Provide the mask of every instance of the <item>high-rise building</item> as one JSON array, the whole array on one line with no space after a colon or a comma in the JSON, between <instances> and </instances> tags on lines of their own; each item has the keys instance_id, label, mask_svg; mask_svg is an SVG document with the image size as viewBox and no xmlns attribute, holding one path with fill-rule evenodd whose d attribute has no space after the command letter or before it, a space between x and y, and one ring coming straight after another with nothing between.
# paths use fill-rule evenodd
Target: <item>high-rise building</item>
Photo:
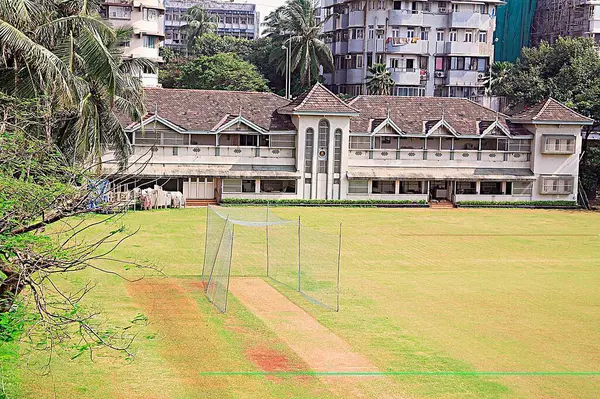
<instances>
[{"instance_id":1,"label":"high-rise building","mask_svg":"<svg viewBox=\"0 0 600 399\"><path fill-rule=\"evenodd\" d=\"M159 52L159 46L164 37L164 0L104 0L102 14L114 28L129 27L134 30L130 40L123 42L122 46L124 51L123 56L127 58L146 58L157 63L162 62ZM158 87L158 71L145 70L140 77L146 87Z\"/></svg>"},{"instance_id":2,"label":"high-rise building","mask_svg":"<svg viewBox=\"0 0 600 399\"><path fill-rule=\"evenodd\" d=\"M334 92L355 95L365 94L368 67L376 63L385 63L390 70L395 83L392 94L398 96L427 96L464 97L479 101L483 100L485 75L493 59L493 34L495 27L495 7L500 2L493 0L471 1L447 1L339 0L323 0L324 17L334 14L325 24L324 30L328 35L328 42L334 56L335 72L324 74L326 83Z\"/></svg>"},{"instance_id":3,"label":"high-rise building","mask_svg":"<svg viewBox=\"0 0 600 399\"><path fill-rule=\"evenodd\" d=\"M531 28L531 45L536 46L542 41L546 41L551 43L555 42L558 37L591 37L600 43L600 5L596 2L592 0L538 0L535 5L535 11Z\"/></svg>"},{"instance_id":4,"label":"high-rise building","mask_svg":"<svg viewBox=\"0 0 600 399\"><path fill-rule=\"evenodd\" d=\"M253 40L259 37L259 33L260 19L255 4L205 0L166 0L165 30L166 36L165 45L175 50L182 50L185 46L185 33L180 28L186 24L183 18L189 8L199 5L206 9L209 15L213 17L217 26L216 34L220 36L231 36Z\"/></svg>"}]
</instances>

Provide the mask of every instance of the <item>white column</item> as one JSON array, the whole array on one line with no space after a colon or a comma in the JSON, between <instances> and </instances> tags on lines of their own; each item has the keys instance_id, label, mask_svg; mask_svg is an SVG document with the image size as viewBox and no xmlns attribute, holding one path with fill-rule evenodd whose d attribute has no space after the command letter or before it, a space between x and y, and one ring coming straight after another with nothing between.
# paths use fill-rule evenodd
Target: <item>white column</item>
<instances>
[{"instance_id":1,"label":"white column","mask_svg":"<svg viewBox=\"0 0 600 399\"><path fill-rule=\"evenodd\" d=\"M399 195L400 189L400 182L399 180L395 180L395 195Z\"/></svg>"}]
</instances>

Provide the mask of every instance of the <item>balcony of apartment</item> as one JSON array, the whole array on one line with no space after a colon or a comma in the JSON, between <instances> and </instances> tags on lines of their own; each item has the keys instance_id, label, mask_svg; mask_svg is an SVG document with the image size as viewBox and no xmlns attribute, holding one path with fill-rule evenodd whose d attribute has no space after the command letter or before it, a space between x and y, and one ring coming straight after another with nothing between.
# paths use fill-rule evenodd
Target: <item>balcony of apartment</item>
<instances>
[{"instance_id":1,"label":"balcony of apartment","mask_svg":"<svg viewBox=\"0 0 600 399\"><path fill-rule=\"evenodd\" d=\"M589 21L589 26L588 31L591 33L600 33L600 15L596 16L592 16L592 17Z\"/></svg>"},{"instance_id":2,"label":"balcony of apartment","mask_svg":"<svg viewBox=\"0 0 600 399\"><path fill-rule=\"evenodd\" d=\"M162 62L162 60L159 56L159 49L157 43L155 48L151 48L145 47L141 45L137 46L133 46L124 48L123 57L139 58L146 58L150 60L155 61Z\"/></svg>"},{"instance_id":3,"label":"balcony of apartment","mask_svg":"<svg viewBox=\"0 0 600 399\"><path fill-rule=\"evenodd\" d=\"M389 25L394 25L417 26L422 26L424 18L421 11L402 9L404 10L390 10L388 16Z\"/></svg>"},{"instance_id":4,"label":"balcony of apartment","mask_svg":"<svg viewBox=\"0 0 600 399\"><path fill-rule=\"evenodd\" d=\"M484 14L475 12L452 12L448 14L448 23L449 27L454 28L463 28L470 29L489 30L491 22L491 18L489 14Z\"/></svg>"},{"instance_id":5,"label":"balcony of apartment","mask_svg":"<svg viewBox=\"0 0 600 399\"><path fill-rule=\"evenodd\" d=\"M393 54L429 54L429 42L426 40L418 40L415 38L387 38L387 52Z\"/></svg>"},{"instance_id":6,"label":"balcony of apartment","mask_svg":"<svg viewBox=\"0 0 600 399\"><path fill-rule=\"evenodd\" d=\"M377 52L385 52L386 50L386 40L382 38L380 39L371 39L367 40L367 51L370 52L376 51Z\"/></svg>"},{"instance_id":7,"label":"balcony of apartment","mask_svg":"<svg viewBox=\"0 0 600 399\"><path fill-rule=\"evenodd\" d=\"M364 83L363 75L363 71L362 68L356 68L354 69L347 69L346 72L346 84L360 84Z\"/></svg>"},{"instance_id":8,"label":"balcony of apartment","mask_svg":"<svg viewBox=\"0 0 600 399\"><path fill-rule=\"evenodd\" d=\"M498 139L462 139L446 137L412 138L382 135L369 138L371 141L356 142L351 135L348 166L363 166L368 167L387 166L424 167L472 167L495 168L530 168L530 145L514 147L499 143ZM366 148L351 148L353 147L368 147Z\"/></svg>"},{"instance_id":9,"label":"balcony of apartment","mask_svg":"<svg viewBox=\"0 0 600 399\"><path fill-rule=\"evenodd\" d=\"M346 41L339 41L337 42L332 42L331 45L331 50L333 55L346 55L348 52L348 42Z\"/></svg>"},{"instance_id":10,"label":"balcony of apartment","mask_svg":"<svg viewBox=\"0 0 600 399\"><path fill-rule=\"evenodd\" d=\"M154 36L158 36L162 38L165 36L164 29L163 18L158 18L153 21L144 20L140 20L133 22L132 26L134 34L145 34Z\"/></svg>"},{"instance_id":11,"label":"balcony of apartment","mask_svg":"<svg viewBox=\"0 0 600 399\"><path fill-rule=\"evenodd\" d=\"M448 70L445 74L445 84L451 86L477 86L482 84L483 79L485 79L485 73L474 70Z\"/></svg>"},{"instance_id":12,"label":"balcony of apartment","mask_svg":"<svg viewBox=\"0 0 600 399\"><path fill-rule=\"evenodd\" d=\"M426 71L424 70L412 68L390 68L392 78L397 85L419 85L422 80L422 76L426 75Z\"/></svg>"},{"instance_id":13,"label":"balcony of apartment","mask_svg":"<svg viewBox=\"0 0 600 399\"><path fill-rule=\"evenodd\" d=\"M361 27L365 26L365 11L351 11L350 13L349 11L348 26L351 27Z\"/></svg>"},{"instance_id":14,"label":"balcony of apartment","mask_svg":"<svg viewBox=\"0 0 600 399\"><path fill-rule=\"evenodd\" d=\"M492 44L488 43L472 42L466 42L453 41L444 43L444 51L446 54L459 55L465 55L490 56L493 52L493 48Z\"/></svg>"},{"instance_id":15,"label":"balcony of apartment","mask_svg":"<svg viewBox=\"0 0 600 399\"><path fill-rule=\"evenodd\" d=\"M364 40L362 39L351 39L349 40L348 41L348 52L351 53L362 53L363 51L363 44Z\"/></svg>"}]
</instances>

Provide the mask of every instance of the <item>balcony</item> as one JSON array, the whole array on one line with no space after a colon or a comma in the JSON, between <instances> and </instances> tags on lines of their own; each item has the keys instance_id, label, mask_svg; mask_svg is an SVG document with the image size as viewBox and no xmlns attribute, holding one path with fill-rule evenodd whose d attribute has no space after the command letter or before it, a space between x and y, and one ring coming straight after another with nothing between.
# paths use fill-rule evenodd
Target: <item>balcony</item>
<instances>
[{"instance_id":1,"label":"balcony","mask_svg":"<svg viewBox=\"0 0 600 399\"><path fill-rule=\"evenodd\" d=\"M349 69L347 70L346 71L346 84L362 84L363 82L363 70L361 69Z\"/></svg>"},{"instance_id":2,"label":"balcony","mask_svg":"<svg viewBox=\"0 0 600 399\"><path fill-rule=\"evenodd\" d=\"M332 53L334 55L344 55L348 53L348 42L346 41L338 41L340 42L335 42L331 43Z\"/></svg>"},{"instance_id":3,"label":"balcony","mask_svg":"<svg viewBox=\"0 0 600 399\"><path fill-rule=\"evenodd\" d=\"M367 41L367 51L370 52L376 51L377 52L384 52L386 49L386 44L384 39L371 39Z\"/></svg>"},{"instance_id":4,"label":"balcony","mask_svg":"<svg viewBox=\"0 0 600 399\"><path fill-rule=\"evenodd\" d=\"M491 23L491 17L487 14L476 13L470 12L451 12L448 16L448 23L451 28L463 28L470 29L489 30Z\"/></svg>"},{"instance_id":5,"label":"balcony","mask_svg":"<svg viewBox=\"0 0 600 399\"><path fill-rule=\"evenodd\" d=\"M423 25L423 12L415 12L411 10L390 10L388 15L389 21L389 25L396 25L419 26Z\"/></svg>"},{"instance_id":6,"label":"balcony","mask_svg":"<svg viewBox=\"0 0 600 399\"><path fill-rule=\"evenodd\" d=\"M462 42L454 41L452 42L446 42L444 45L446 54L459 55L489 56L493 53L493 48L490 43L468 42Z\"/></svg>"},{"instance_id":7,"label":"balcony","mask_svg":"<svg viewBox=\"0 0 600 399\"><path fill-rule=\"evenodd\" d=\"M261 147L221 146L181 145L162 145L158 146L146 145L133 145L133 156L137 161L141 157L146 161L145 156L152 156L148 163L185 164L245 164L243 163L266 165L295 165L295 148Z\"/></svg>"},{"instance_id":8,"label":"balcony","mask_svg":"<svg viewBox=\"0 0 600 399\"><path fill-rule=\"evenodd\" d=\"M596 16L589 20L589 32L594 33L600 33L600 16Z\"/></svg>"},{"instance_id":9,"label":"balcony","mask_svg":"<svg viewBox=\"0 0 600 399\"><path fill-rule=\"evenodd\" d=\"M350 39L348 42L348 52L351 53L363 53L363 39Z\"/></svg>"},{"instance_id":10,"label":"balcony","mask_svg":"<svg viewBox=\"0 0 600 399\"><path fill-rule=\"evenodd\" d=\"M452 167L477 167L500 168L530 168L530 152L498 151L452 150L395 149L349 149L348 166L368 166L372 167L383 166L407 166Z\"/></svg>"},{"instance_id":11,"label":"balcony","mask_svg":"<svg viewBox=\"0 0 600 399\"><path fill-rule=\"evenodd\" d=\"M412 68L411 69L401 68L389 68L393 79L397 85L419 85L421 82L421 76L426 75L426 71L420 69L416 69Z\"/></svg>"},{"instance_id":12,"label":"balcony","mask_svg":"<svg viewBox=\"0 0 600 399\"><path fill-rule=\"evenodd\" d=\"M417 40L413 42L411 39L405 38L388 38L387 43L387 52L394 54L429 54L429 42L425 40Z\"/></svg>"},{"instance_id":13,"label":"balcony","mask_svg":"<svg viewBox=\"0 0 600 399\"><path fill-rule=\"evenodd\" d=\"M163 22L162 18L158 18L157 20L153 21L140 20L133 23L132 27L135 34L139 34L142 33L155 36L163 37L165 36Z\"/></svg>"},{"instance_id":14,"label":"balcony","mask_svg":"<svg viewBox=\"0 0 600 399\"><path fill-rule=\"evenodd\" d=\"M483 80L485 76L485 73L471 70L447 70L446 73L446 79L445 84L451 86L477 86L481 85Z\"/></svg>"},{"instance_id":15,"label":"balcony","mask_svg":"<svg viewBox=\"0 0 600 399\"><path fill-rule=\"evenodd\" d=\"M365 16L365 12L363 11L353 11L349 13L348 24L349 27L361 27L365 26L365 22L364 20Z\"/></svg>"}]
</instances>

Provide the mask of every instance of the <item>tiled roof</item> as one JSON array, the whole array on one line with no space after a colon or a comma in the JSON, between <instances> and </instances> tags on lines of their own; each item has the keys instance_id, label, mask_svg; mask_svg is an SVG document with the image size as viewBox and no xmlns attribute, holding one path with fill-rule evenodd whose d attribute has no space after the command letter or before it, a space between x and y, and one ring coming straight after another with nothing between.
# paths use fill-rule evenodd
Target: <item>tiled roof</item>
<instances>
[{"instance_id":1,"label":"tiled roof","mask_svg":"<svg viewBox=\"0 0 600 399\"><path fill-rule=\"evenodd\" d=\"M288 100L272 93L223 91L214 90L165 89L163 88L146 88L144 93L146 108L151 115L156 112L159 116L188 131L209 131L228 122L239 115L262 128L268 131L281 131L296 130L290 119L291 117L277 113L277 109L288 104ZM121 121L125 124L130 125L131 121Z\"/></svg>"},{"instance_id":2,"label":"tiled roof","mask_svg":"<svg viewBox=\"0 0 600 399\"><path fill-rule=\"evenodd\" d=\"M348 104L360 111L360 115L351 118L350 131L356 133L370 132L370 121L374 119L381 119L386 117L388 112L391 120L404 132L410 134L423 134L443 118L459 135L480 135L480 121L486 128L496 120L514 135L531 134L525 130L518 128L506 121L506 116L487 108L467 99L443 97L409 97L387 96L366 96L362 95L353 100Z\"/></svg>"},{"instance_id":3,"label":"tiled roof","mask_svg":"<svg viewBox=\"0 0 600 399\"><path fill-rule=\"evenodd\" d=\"M290 114L296 112L339 113L355 113L358 111L351 107L321 84L320 83L316 83L311 90L300 95L289 104L279 109L279 112L283 114Z\"/></svg>"},{"instance_id":4,"label":"tiled roof","mask_svg":"<svg viewBox=\"0 0 600 399\"><path fill-rule=\"evenodd\" d=\"M548 98L548 99L528 108L523 111L509 118L514 121L550 121L573 122L579 122L586 124L593 122L593 120L578 113L552 98Z\"/></svg>"}]
</instances>

